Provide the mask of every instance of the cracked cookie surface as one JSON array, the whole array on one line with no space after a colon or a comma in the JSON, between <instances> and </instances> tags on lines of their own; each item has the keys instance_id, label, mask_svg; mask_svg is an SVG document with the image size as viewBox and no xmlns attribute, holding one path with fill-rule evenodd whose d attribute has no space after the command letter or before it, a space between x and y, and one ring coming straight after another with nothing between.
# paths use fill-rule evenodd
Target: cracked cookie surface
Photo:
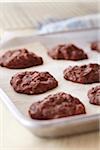
<instances>
[{"instance_id":1,"label":"cracked cookie surface","mask_svg":"<svg viewBox=\"0 0 100 150\"><path fill-rule=\"evenodd\" d=\"M32 72L23 72L15 74L12 78L10 82L15 91L19 93L27 94L31 95L32 94L38 94L43 93L54 88L58 86L58 83L56 79L48 72L39 72L36 71Z\"/></svg>"},{"instance_id":2,"label":"cracked cookie surface","mask_svg":"<svg viewBox=\"0 0 100 150\"><path fill-rule=\"evenodd\" d=\"M12 69L22 69L34 66L41 65L43 64L43 60L42 57L37 56L35 53L31 52L30 52L26 49L19 49L17 50L12 50L12 51L10 50L8 51L0 57L0 66Z\"/></svg>"},{"instance_id":3,"label":"cracked cookie surface","mask_svg":"<svg viewBox=\"0 0 100 150\"><path fill-rule=\"evenodd\" d=\"M86 65L78 66L69 67L64 70L64 78L67 80L78 83L85 84L95 83L100 82L100 65L98 64L90 64Z\"/></svg>"},{"instance_id":4,"label":"cracked cookie surface","mask_svg":"<svg viewBox=\"0 0 100 150\"><path fill-rule=\"evenodd\" d=\"M88 59L88 57L86 53L84 52L85 51L72 44L61 44L63 45L58 45L51 50L48 51L48 54L51 58L56 59L60 59L71 60L75 61L79 60Z\"/></svg>"},{"instance_id":5,"label":"cracked cookie surface","mask_svg":"<svg viewBox=\"0 0 100 150\"><path fill-rule=\"evenodd\" d=\"M85 107L81 101L77 98L72 96L69 94L62 92L61 92L51 95L48 96L41 101L33 103L30 107L29 110L29 114L32 119L46 120L51 119L55 119L60 118L67 117L75 115L85 114L86 113L85 108Z\"/></svg>"},{"instance_id":6,"label":"cracked cookie surface","mask_svg":"<svg viewBox=\"0 0 100 150\"><path fill-rule=\"evenodd\" d=\"M88 91L88 95L89 101L90 103L96 105L100 105L100 86L97 86L92 88Z\"/></svg>"},{"instance_id":7,"label":"cracked cookie surface","mask_svg":"<svg viewBox=\"0 0 100 150\"><path fill-rule=\"evenodd\" d=\"M91 45L91 50L96 51L100 53L100 41L94 41L96 42L92 42Z\"/></svg>"}]
</instances>

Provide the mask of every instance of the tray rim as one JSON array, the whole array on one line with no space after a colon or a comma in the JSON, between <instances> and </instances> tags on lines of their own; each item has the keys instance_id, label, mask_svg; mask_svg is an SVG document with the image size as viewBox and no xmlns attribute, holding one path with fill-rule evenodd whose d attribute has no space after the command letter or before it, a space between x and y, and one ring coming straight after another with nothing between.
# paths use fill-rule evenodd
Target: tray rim
<instances>
[{"instance_id":1,"label":"tray rim","mask_svg":"<svg viewBox=\"0 0 100 150\"><path fill-rule=\"evenodd\" d=\"M94 27L92 28L88 28L80 29L65 31L60 31L52 33L49 33L41 34L37 31L35 34L34 32L32 36L32 34L30 35L20 36L16 36L9 38L6 40L3 39L3 42L1 39L0 44L0 49L2 49L4 47L6 47L4 46L10 42L15 41L13 40L18 40L22 42L21 40L24 40L32 38L37 41L37 40L41 40L41 37L45 38L48 37L55 35L57 35L69 33L77 33L87 31L97 30L98 32L100 29L100 27ZM14 46L16 45L12 46L12 47L16 47ZM24 45L22 44L21 44L19 45Z\"/></svg>"},{"instance_id":2,"label":"tray rim","mask_svg":"<svg viewBox=\"0 0 100 150\"><path fill-rule=\"evenodd\" d=\"M86 122L94 120L100 120L100 113L90 115L90 114L88 115L86 114L74 116L68 118L68 117L56 119L50 120L42 120L44 121L39 120L31 119L24 116L18 109L12 101L2 89L0 87L0 97L3 102L7 107L16 119L24 125L26 126L33 127L45 127L53 125L57 125L58 126L62 124L65 124L66 122L66 126L70 124Z\"/></svg>"},{"instance_id":3,"label":"tray rim","mask_svg":"<svg viewBox=\"0 0 100 150\"><path fill-rule=\"evenodd\" d=\"M66 127L68 124L86 122L94 120L100 120L100 113L94 114L90 115L92 114L86 115L88 114L74 116L72 117L66 118L68 117L58 119L50 120L44 120L42 121L28 118L23 115L17 108L12 101L2 89L1 87L0 90L0 97L3 102L8 108L15 118L25 126L32 128L43 127L51 126L51 125L55 126L55 125L59 126L66 123ZM78 32L90 30L99 30L100 28L93 28L89 29L82 29L74 31L65 31L53 33L41 35L37 34L38 35L29 36L17 37L10 39L5 42L0 44L0 48L1 47L7 43L11 42L12 40L21 39L23 40L23 38L29 38L33 37L33 38L37 37L38 38L44 36L42 37L49 36L59 34L63 34L68 32L72 33L74 32ZM61 123L63 124L60 124Z\"/></svg>"}]
</instances>

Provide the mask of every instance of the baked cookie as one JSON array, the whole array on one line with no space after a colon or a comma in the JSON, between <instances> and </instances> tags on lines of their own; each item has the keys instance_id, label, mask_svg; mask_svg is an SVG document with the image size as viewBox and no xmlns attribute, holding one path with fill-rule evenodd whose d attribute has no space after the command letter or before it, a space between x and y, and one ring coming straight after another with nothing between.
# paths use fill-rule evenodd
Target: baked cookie
<instances>
[{"instance_id":1,"label":"baked cookie","mask_svg":"<svg viewBox=\"0 0 100 150\"><path fill-rule=\"evenodd\" d=\"M57 93L53 95L50 95L45 98L41 101L33 103L30 107L29 110L29 114L32 119L46 120L50 119L54 119L66 117L71 116L77 115L84 114L86 113L85 108L85 107L82 103L78 98L74 97L69 94L62 92L58 93Z\"/></svg>"},{"instance_id":2,"label":"baked cookie","mask_svg":"<svg viewBox=\"0 0 100 150\"><path fill-rule=\"evenodd\" d=\"M58 45L52 49L53 50L48 51L48 55L54 59L60 59L71 60L75 61L79 60L88 59L88 57L86 53L84 52L85 51L72 44L64 44L62 45Z\"/></svg>"},{"instance_id":3,"label":"baked cookie","mask_svg":"<svg viewBox=\"0 0 100 150\"><path fill-rule=\"evenodd\" d=\"M92 42L91 45L91 50L95 51L100 52L100 41L94 41L96 42Z\"/></svg>"},{"instance_id":4,"label":"baked cookie","mask_svg":"<svg viewBox=\"0 0 100 150\"><path fill-rule=\"evenodd\" d=\"M97 86L92 88L88 91L88 95L89 101L90 103L96 105L100 105L100 86Z\"/></svg>"},{"instance_id":5,"label":"baked cookie","mask_svg":"<svg viewBox=\"0 0 100 150\"><path fill-rule=\"evenodd\" d=\"M34 94L38 94L43 93L54 88L58 86L58 83L54 77L48 72L39 72L36 71L32 72L23 72L15 74L12 78L10 82L15 91L19 93L27 94L31 95Z\"/></svg>"},{"instance_id":6,"label":"baked cookie","mask_svg":"<svg viewBox=\"0 0 100 150\"><path fill-rule=\"evenodd\" d=\"M93 83L100 82L100 65L98 64L87 64L89 65L85 65L79 66L69 67L64 70L64 78L67 80L69 80L73 82L84 84L88 84Z\"/></svg>"},{"instance_id":7,"label":"baked cookie","mask_svg":"<svg viewBox=\"0 0 100 150\"><path fill-rule=\"evenodd\" d=\"M42 58L38 56L32 52L30 52L26 49L17 49L19 50L15 50L11 51L11 50L6 52L5 54L0 57L0 66L5 67L12 69L21 69L30 67L43 64L43 62Z\"/></svg>"}]
</instances>

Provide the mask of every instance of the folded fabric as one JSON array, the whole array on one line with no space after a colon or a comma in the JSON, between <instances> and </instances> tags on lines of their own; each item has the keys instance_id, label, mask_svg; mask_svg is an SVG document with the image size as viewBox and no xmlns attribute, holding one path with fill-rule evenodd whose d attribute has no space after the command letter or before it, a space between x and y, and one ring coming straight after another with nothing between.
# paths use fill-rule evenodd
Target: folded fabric
<instances>
[{"instance_id":1,"label":"folded fabric","mask_svg":"<svg viewBox=\"0 0 100 150\"><path fill-rule=\"evenodd\" d=\"M45 34L57 32L64 31L76 30L81 29L97 28L99 28L100 26L100 22L99 24L100 18L100 14L94 14L90 15L78 17L76 17L69 19L67 19L59 21L53 21L55 20L50 18L49 23L45 23L47 24L43 23L43 24L40 29L39 28L38 34Z\"/></svg>"}]
</instances>

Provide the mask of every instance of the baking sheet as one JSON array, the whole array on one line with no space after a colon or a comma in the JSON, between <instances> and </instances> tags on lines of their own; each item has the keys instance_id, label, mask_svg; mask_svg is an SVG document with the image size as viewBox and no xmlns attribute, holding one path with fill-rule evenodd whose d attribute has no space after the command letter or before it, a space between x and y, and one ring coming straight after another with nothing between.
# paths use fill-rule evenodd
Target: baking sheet
<instances>
[{"instance_id":1,"label":"baking sheet","mask_svg":"<svg viewBox=\"0 0 100 150\"><path fill-rule=\"evenodd\" d=\"M65 92L70 94L78 98L82 101L86 108L87 115L97 114L100 113L100 107L95 105L90 104L87 95L87 93L90 88L94 87L100 83L89 84L85 85L71 82L64 79L63 76L63 70L70 65L72 66L77 65L81 65L91 63L98 63L99 61L99 54L90 50L90 42L96 39L96 34L97 30L92 30L94 31L89 31L74 33L70 34L66 33L58 35L52 35L45 37L41 37L39 40L37 37L37 42L29 40L31 41L31 43L24 39L23 41L23 45L20 44L17 39L14 42L16 46L12 47L13 43L12 42L8 43L8 47L6 44L6 48L0 51L0 55L4 53L6 50L20 48L26 48L29 50L34 52L39 55L43 57L44 63L43 65L29 68L25 69L9 69L0 67L0 86L7 94L16 106L20 112L29 118L28 111L29 108L31 104L37 101L41 100L45 97L50 94L53 94L59 92ZM23 71L47 71L51 73L57 80L59 84L58 87L45 93L38 95L28 95L16 93L13 89L10 84L10 80L12 76L18 72L22 72ZM89 59L80 61L74 61L58 60L54 60L50 58L47 54L47 49L52 47L58 43L64 43L67 41L68 43L71 42L84 49L87 53L89 57Z\"/></svg>"}]
</instances>

